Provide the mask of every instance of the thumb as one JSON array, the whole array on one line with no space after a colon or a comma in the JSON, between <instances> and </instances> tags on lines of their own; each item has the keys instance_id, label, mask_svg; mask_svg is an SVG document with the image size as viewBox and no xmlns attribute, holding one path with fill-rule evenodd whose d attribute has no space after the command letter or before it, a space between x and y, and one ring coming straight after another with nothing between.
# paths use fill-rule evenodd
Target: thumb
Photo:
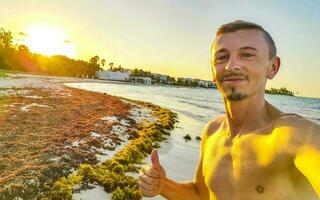
<instances>
[{"instance_id":1,"label":"thumb","mask_svg":"<svg viewBox=\"0 0 320 200\"><path fill-rule=\"evenodd\" d=\"M153 149L151 153L151 157L152 167L156 168L155 169L159 171L161 170L161 166L159 160L158 152L157 149Z\"/></svg>"}]
</instances>

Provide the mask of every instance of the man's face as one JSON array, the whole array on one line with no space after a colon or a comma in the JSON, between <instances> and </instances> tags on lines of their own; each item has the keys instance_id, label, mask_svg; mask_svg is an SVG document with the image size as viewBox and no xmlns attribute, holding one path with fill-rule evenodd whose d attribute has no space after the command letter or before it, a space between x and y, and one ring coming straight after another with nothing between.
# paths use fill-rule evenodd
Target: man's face
<instances>
[{"instance_id":1,"label":"man's face","mask_svg":"<svg viewBox=\"0 0 320 200\"><path fill-rule=\"evenodd\" d=\"M269 59L269 48L263 36L263 33L257 30L240 30L231 33L227 33L217 36L213 44L211 57L213 70L213 78L224 98L226 98L231 101L236 101L244 99L255 94L264 92L267 78L272 78L275 74L271 77L270 76L272 69L274 59Z\"/></svg>"}]
</instances>

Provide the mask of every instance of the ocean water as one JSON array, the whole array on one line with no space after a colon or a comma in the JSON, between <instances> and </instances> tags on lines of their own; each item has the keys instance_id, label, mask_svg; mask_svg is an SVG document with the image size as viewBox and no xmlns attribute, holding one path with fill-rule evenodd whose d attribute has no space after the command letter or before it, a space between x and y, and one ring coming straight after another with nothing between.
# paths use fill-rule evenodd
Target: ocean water
<instances>
[{"instance_id":1,"label":"ocean water","mask_svg":"<svg viewBox=\"0 0 320 200\"><path fill-rule=\"evenodd\" d=\"M133 99L147 101L170 109L185 117L189 118L190 122L195 124L196 128L201 127L209 120L214 117L225 113L222 99L217 89L195 88L184 88L160 86L134 85L125 84L101 83L69 83L65 85L98 92L103 92L111 95L120 96ZM301 97L295 97L279 95L270 95L266 94L266 100L280 109L285 112L296 113L320 124L320 99Z\"/></svg>"},{"instance_id":2,"label":"ocean water","mask_svg":"<svg viewBox=\"0 0 320 200\"><path fill-rule=\"evenodd\" d=\"M201 136L202 129L209 120L225 113L222 98L217 89L193 88L183 88L164 86L157 86L137 85L114 83L66 83L67 86L98 92L105 93L116 96L120 96L132 99L150 102L167 108L177 113L179 121L176 125L176 128L171 132L171 136L166 142L162 144L159 150L159 155L161 164L166 170L167 176L177 181L187 181L193 179L199 157L199 152L200 142L194 139L197 136ZM320 124L320 99L284 96L280 95L266 95L266 100L284 112L296 113ZM186 141L182 138L187 134L191 135L192 141ZM143 198L157 200L165 198L159 197L152 198ZM145 159L146 164L150 164L150 157Z\"/></svg>"}]
</instances>

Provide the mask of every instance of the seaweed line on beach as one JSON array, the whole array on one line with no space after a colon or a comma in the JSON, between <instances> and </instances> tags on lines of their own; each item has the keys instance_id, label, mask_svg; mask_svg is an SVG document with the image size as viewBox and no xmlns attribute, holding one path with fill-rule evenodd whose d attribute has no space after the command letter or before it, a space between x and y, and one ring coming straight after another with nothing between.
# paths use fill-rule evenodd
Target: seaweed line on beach
<instances>
[{"instance_id":1,"label":"seaweed line on beach","mask_svg":"<svg viewBox=\"0 0 320 200\"><path fill-rule=\"evenodd\" d=\"M166 109L151 104L68 87L62 85L60 79L40 79L36 77L26 78L14 78L1 79L2 86L0 90L0 199L10 200L15 199L72 199L72 193L82 191L101 184L107 192L112 192L114 199L142 199L137 187L138 181L129 175L138 172L139 166L144 158L165 139L165 135L169 135L169 130L173 129L177 115ZM135 116L146 115L148 120L141 122L145 117L135 118ZM126 144L128 144L120 151L113 151Z\"/></svg>"},{"instance_id":2,"label":"seaweed line on beach","mask_svg":"<svg viewBox=\"0 0 320 200\"><path fill-rule=\"evenodd\" d=\"M10 200L11 199L40 199L51 187L55 180L64 175L69 174L80 166L80 164L87 163L94 165L99 162L96 156L98 149L113 150L115 146L122 142L121 138L109 131L118 123L101 120L102 117L109 116L116 116L122 119L126 119L132 106L123 102L117 97L84 91L65 87L65 89L61 91L36 88L18 88L2 89L2 94L0 97L0 199ZM109 142L104 144L103 141L108 139ZM92 137L100 133L100 137Z\"/></svg>"},{"instance_id":3,"label":"seaweed line on beach","mask_svg":"<svg viewBox=\"0 0 320 200\"><path fill-rule=\"evenodd\" d=\"M137 135L138 137L132 140L111 159L107 160L101 164L95 166L87 164L84 164L80 166L79 170L67 176L62 178L55 182L52 188L51 195L52 199L72 199L72 193L77 190L89 189L95 184L102 185L107 192L112 192L112 200L137 200L142 198L142 195L138 187L138 180L125 173L130 172L137 173L140 167L134 164L142 164L142 160L150 154L153 148L159 148L162 141L166 139L165 135L170 135L169 131L173 129L177 115L169 110L149 103L131 100L127 100L146 107L150 108L158 119L156 122L149 123L138 127Z\"/></svg>"}]
</instances>

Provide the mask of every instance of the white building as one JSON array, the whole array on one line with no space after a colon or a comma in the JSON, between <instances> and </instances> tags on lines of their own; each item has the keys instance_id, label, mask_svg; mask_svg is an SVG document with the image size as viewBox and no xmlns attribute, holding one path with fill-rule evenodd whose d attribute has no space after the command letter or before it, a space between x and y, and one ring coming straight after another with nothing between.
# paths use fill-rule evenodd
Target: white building
<instances>
[{"instance_id":1,"label":"white building","mask_svg":"<svg viewBox=\"0 0 320 200\"><path fill-rule=\"evenodd\" d=\"M96 74L99 80L100 79L110 80L123 81L129 81L130 72L128 71L122 71L124 72L117 71L115 72L108 70L104 71L100 71L96 72Z\"/></svg>"},{"instance_id":2,"label":"white building","mask_svg":"<svg viewBox=\"0 0 320 200\"><path fill-rule=\"evenodd\" d=\"M140 83L144 84L151 85L151 80L153 80L149 77L142 77L134 76L130 76L130 81L136 83Z\"/></svg>"},{"instance_id":3,"label":"white building","mask_svg":"<svg viewBox=\"0 0 320 200\"><path fill-rule=\"evenodd\" d=\"M212 82L214 81L210 81L200 80L198 81L199 87L214 88L215 88L215 83Z\"/></svg>"},{"instance_id":4,"label":"white building","mask_svg":"<svg viewBox=\"0 0 320 200\"><path fill-rule=\"evenodd\" d=\"M168 75L160 74L156 73L152 73L155 77L159 77L160 84L161 83L167 83L167 81Z\"/></svg>"}]
</instances>

